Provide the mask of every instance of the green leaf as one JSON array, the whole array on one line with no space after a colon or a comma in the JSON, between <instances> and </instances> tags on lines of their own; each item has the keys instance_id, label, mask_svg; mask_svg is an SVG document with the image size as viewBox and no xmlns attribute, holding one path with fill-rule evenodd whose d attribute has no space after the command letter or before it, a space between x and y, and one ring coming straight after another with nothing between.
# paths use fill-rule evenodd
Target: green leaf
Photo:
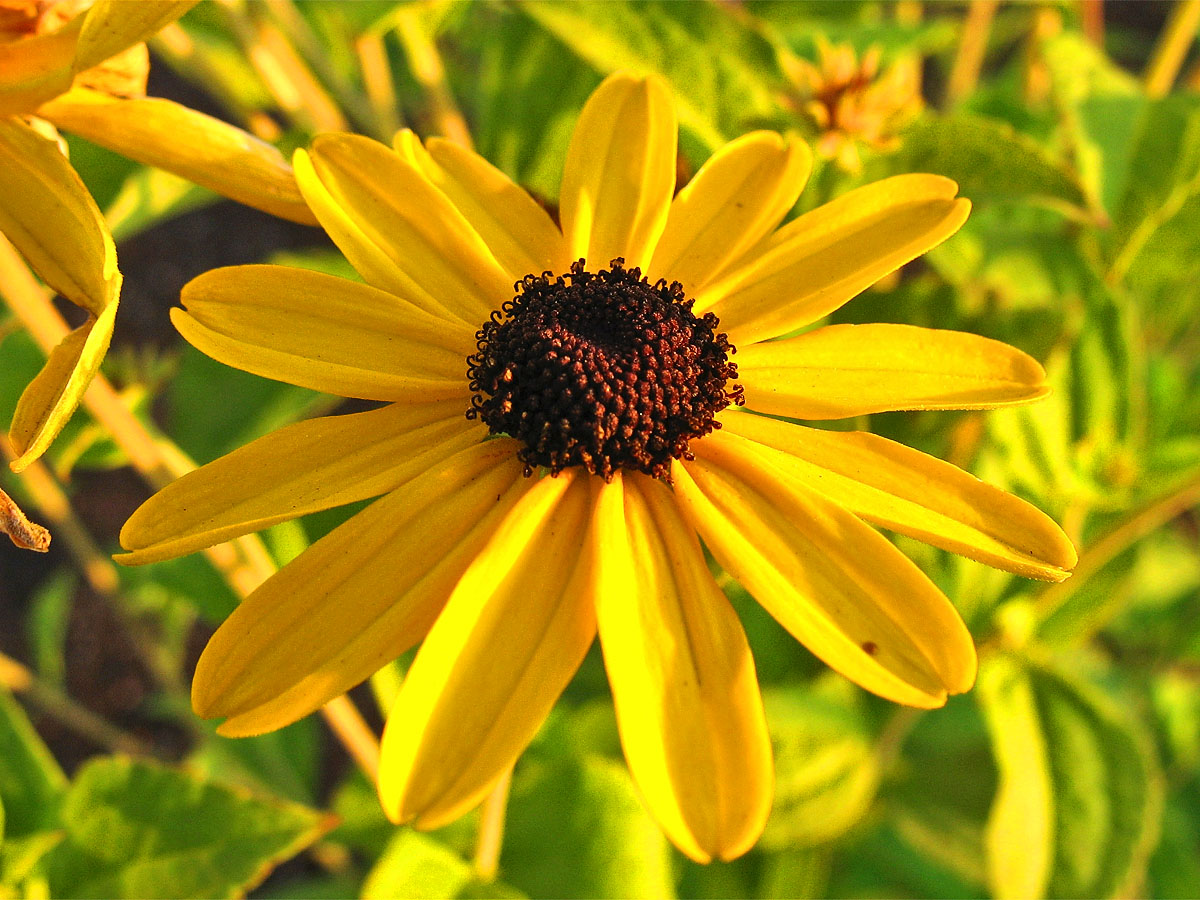
<instances>
[{"instance_id":1,"label":"green leaf","mask_svg":"<svg viewBox=\"0 0 1200 900\"><path fill-rule=\"evenodd\" d=\"M949 116L928 118L907 131L903 149L889 159L889 169L898 172L918 171L944 175L958 182L961 194L976 202L987 201L1010 203L1021 201L1038 201L1077 211L1086 205L1086 198L1077 178L1052 158L1036 143L1017 132L1007 124L978 116L956 114Z\"/></svg>"},{"instance_id":2,"label":"green leaf","mask_svg":"<svg viewBox=\"0 0 1200 900\"><path fill-rule=\"evenodd\" d=\"M158 169L142 167L130 173L105 208L105 215L115 240L120 241L128 239L165 220L216 202L221 199L218 195L178 176Z\"/></svg>"},{"instance_id":3,"label":"green leaf","mask_svg":"<svg viewBox=\"0 0 1200 900\"><path fill-rule=\"evenodd\" d=\"M675 91L680 124L708 153L765 120L770 122L780 116L775 94L785 86L772 46L763 37L740 25L717 4L646 2L575 3L555 0L521 5L520 9L603 75L623 68L638 73L657 73L668 80Z\"/></svg>"},{"instance_id":4,"label":"green leaf","mask_svg":"<svg viewBox=\"0 0 1200 900\"><path fill-rule=\"evenodd\" d=\"M763 848L776 849L809 846L833 840L858 822L866 814L875 795L880 776L878 760L861 714L798 687L769 689L763 694L775 757L775 801L761 841Z\"/></svg>"},{"instance_id":5,"label":"green leaf","mask_svg":"<svg viewBox=\"0 0 1200 900\"><path fill-rule=\"evenodd\" d=\"M1038 714L1035 695L1026 671L1015 658L1000 655L989 660L981 669L976 691L990 730L1000 779L987 828L988 880L994 896L1001 900L1044 896L1053 863L1055 835L1053 785L1045 736Z\"/></svg>"},{"instance_id":6,"label":"green leaf","mask_svg":"<svg viewBox=\"0 0 1200 900\"><path fill-rule=\"evenodd\" d=\"M587 755L581 758L560 758L543 761L526 757L514 775L500 870L507 881L534 897L587 897L662 898L674 896L670 850L661 831L641 805L624 765Z\"/></svg>"},{"instance_id":7,"label":"green leaf","mask_svg":"<svg viewBox=\"0 0 1200 900\"><path fill-rule=\"evenodd\" d=\"M556 200L569 138L580 109L599 80L595 72L576 57L562 43L524 15L481 4L472 4L460 40L467 44L478 42L479 70L464 71L457 91L469 106L478 151L517 182L541 197Z\"/></svg>"},{"instance_id":8,"label":"green leaf","mask_svg":"<svg viewBox=\"0 0 1200 900\"><path fill-rule=\"evenodd\" d=\"M805 898L820 898L829 896L828 889L830 862L828 850L807 848L770 855L764 865L764 869L757 893L758 897L798 900Z\"/></svg>"},{"instance_id":9,"label":"green leaf","mask_svg":"<svg viewBox=\"0 0 1200 900\"><path fill-rule=\"evenodd\" d=\"M415 900L438 900L442 898L519 898L525 895L501 883L486 883L479 880L472 866L454 852L431 837L408 829L397 831L380 858L368 874L362 886L361 895L364 900L385 900L397 897L411 898Z\"/></svg>"},{"instance_id":10,"label":"green leaf","mask_svg":"<svg viewBox=\"0 0 1200 900\"><path fill-rule=\"evenodd\" d=\"M59 688L65 683L66 673L65 651L67 634L77 579L70 570L60 570L38 587L31 599L27 629L38 676L43 682Z\"/></svg>"},{"instance_id":11,"label":"green leaf","mask_svg":"<svg viewBox=\"0 0 1200 900\"><path fill-rule=\"evenodd\" d=\"M315 717L309 716L280 730L252 737L231 739L213 735L211 739L200 744L198 750L189 760L189 764L208 777L229 784L241 784L253 790L265 790L299 803L310 804L315 803L320 751L320 725ZM215 731L215 725L206 722L208 728Z\"/></svg>"},{"instance_id":12,"label":"green leaf","mask_svg":"<svg viewBox=\"0 0 1200 900\"><path fill-rule=\"evenodd\" d=\"M1081 180L1096 203L1110 214L1115 210L1132 174L1129 165L1137 121L1147 101L1138 81L1111 62L1102 50L1078 32L1066 31L1044 43L1041 55L1050 72L1052 89L1063 116L1064 131L1071 143Z\"/></svg>"},{"instance_id":13,"label":"green leaf","mask_svg":"<svg viewBox=\"0 0 1200 900\"><path fill-rule=\"evenodd\" d=\"M1014 655L993 657L982 670L978 694L987 719L1001 779L988 827L989 881L995 897L1111 897L1137 890L1156 838L1163 789L1154 758L1142 742L1137 729L1115 705L1095 689Z\"/></svg>"},{"instance_id":14,"label":"green leaf","mask_svg":"<svg viewBox=\"0 0 1200 900\"><path fill-rule=\"evenodd\" d=\"M5 809L5 839L24 837L56 825L58 809L66 783L66 778L48 749L37 734L21 706L5 688L0 688L0 801Z\"/></svg>"},{"instance_id":15,"label":"green leaf","mask_svg":"<svg viewBox=\"0 0 1200 900\"><path fill-rule=\"evenodd\" d=\"M183 349L178 373L168 386L167 401L170 411L170 431L182 449L199 462L207 462L277 428L318 412L324 412L337 400L310 390L262 378L225 366L185 344ZM216 398L236 398L236 402L214 402Z\"/></svg>"},{"instance_id":16,"label":"green leaf","mask_svg":"<svg viewBox=\"0 0 1200 900\"><path fill-rule=\"evenodd\" d=\"M93 897L238 897L263 880L277 864L303 850L332 827L333 818L292 803L253 796L164 766L117 757L95 759L80 770L67 794L61 816L67 837L44 859L52 895L58 898Z\"/></svg>"},{"instance_id":17,"label":"green leaf","mask_svg":"<svg viewBox=\"0 0 1200 900\"><path fill-rule=\"evenodd\" d=\"M1124 272L1155 231L1171 220L1200 190L1200 99L1187 95L1174 95L1147 105L1139 118L1131 144L1126 189L1116 207L1109 239L1110 256L1119 272Z\"/></svg>"}]
</instances>

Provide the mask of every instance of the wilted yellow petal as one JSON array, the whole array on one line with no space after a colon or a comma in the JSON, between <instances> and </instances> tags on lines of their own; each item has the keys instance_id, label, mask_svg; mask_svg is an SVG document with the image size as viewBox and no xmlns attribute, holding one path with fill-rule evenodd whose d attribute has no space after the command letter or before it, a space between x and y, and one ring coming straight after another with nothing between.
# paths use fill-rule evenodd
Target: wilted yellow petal
<instances>
[{"instance_id":1,"label":"wilted yellow petal","mask_svg":"<svg viewBox=\"0 0 1200 900\"><path fill-rule=\"evenodd\" d=\"M751 652L737 616L713 580L692 528L684 521L665 487L641 475L618 476L608 485L594 478L597 572L594 589L599 631L625 755L638 788L662 828L685 854L700 862L735 858L748 850L762 833L771 804L773 779L771 749Z\"/></svg>"},{"instance_id":2,"label":"wilted yellow petal","mask_svg":"<svg viewBox=\"0 0 1200 900\"><path fill-rule=\"evenodd\" d=\"M585 258L591 271L607 267L613 258L624 257L627 268L647 266L666 223L675 182L677 128L672 95L667 85L654 75L639 79L624 72L609 76L589 98L576 125L567 153L560 195L560 216L572 259Z\"/></svg>"},{"instance_id":3,"label":"wilted yellow petal","mask_svg":"<svg viewBox=\"0 0 1200 900\"><path fill-rule=\"evenodd\" d=\"M98 318L115 302L119 293L120 281L114 244L97 205L56 144L16 119L0 119L0 229L50 287Z\"/></svg>"},{"instance_id":4,"label":"wilted yellow petal","mask_svg":"<svg viewBox=\"0 0 1200 900\"><path fill-rule=\"evenodd\" d=\"M9 466L18 473L43 454L74 412L99 368L109 345L118 304L113 302L96 318L92 318L66 336L51 353L45 366L23 392L13 416L9 437L14 449L19 455Z\"/></svg>"},{"instance_id":5,"label":"wilted yellow petal","mask_svg":"<svg viewBox=\"0 0 1200 900\"><path fill-rule=\"evenodd\" d=\"M31 112L41 103L70 88L74 73L72 66L78 39L83 23L82 17L77 17L57 31L23 38L7 43L0 43L0 117Z\"/></svg>"},{"instance_id":6,"label":"wilted yellow petal","mask_svg":"<svg viewBox=\"0 0 1200 900\"><path fill-rule=\"evenodd\" d=\"M749 590L784 627L827 664L870 691L897 702L920 707L939 707L948 694L967 691L975 679L976 658L972 640L956 610L926 576L888 541L849 512L802 488L760 454L723 439L718 432L692 444L696 461L672 466L676 498L720 564Z\"/></svg>"},{"instance_id":7,"label":"wilted yellow petal","mask_svg":"<svg viewBox=\"0 0 1200 900\"><path fill-rule=\"evenodd\" d=\"M744 136L717 150L672 202L666 228L656 248L649 270L650 280L680 281L688 295L693 296L727 265L770 233L796 202L811 170L811 152L803 142L786 142L775 132L759 131Z\"/></svg>"},{"instance_id":8,"label":"wilted yellow petal","mask_svg":"<svg viewBox=\"0 0 1200 900\"><path fill-rule=\"evenodd\" d=\"M184 15L198 0L97 0L84 15L74 62L75 72L91 68L133 45L147 40L165 26Z\"/></svg>"},{"instance_id":9,"label":"wilted yellow petal","mask_svg":"<svg viewBox=\"0 0 1200 900\"><path fill-rule=\"evenodd\" d=\"M1041 580L1060 581L1066 578L1077 559L1073 546L1055 522L1027 502L987 484L955 466L895 442L864 432L833 432L804 427L765 417L732 413L722 417L724 439L732 433L759 443L761 452L809 488L871 522L998 568Z\"/></svg>"},{"instance_id":10,"label":"wilted yellow petal","mask_svg":"<svg viewBox=\"0 0 1200 900\"><path fill-rule=\"evenodd\" d=\"M766 342L739 349L735 357L748 409L798 419L832 419L893 410L987 409L1031 402L1049 394L1044 370L1033 358L1010 345L973 334L894 324L830 325L787 340Z\"/></svg>"},{"instance_id":11,"label":"wilted yellow petal","mask_svg":"<svg viewBox=\"0 0 1200 900\"><path fill-rule=\"evenodd\" d=\"M483 427L466 421L462 401L447 400L390 406L368 412L309 420L284 427L188 474L158 492L135 511L121 530L121 546L133 552L115 557L123 565L137 565L179 556L289 519L389 492L414 476L484 437Z\"/></svg>"},{"instance_id":12,"label":"wilted yellow petal","mask_svg":"<svg viewBox=\"0 0 1200 900\"><path fill-rule=\"evenodd\" d=\"M586 542L590 506L586 475L572 469L554 478L541 478L513 508L461 579L422 646L394 702L383 736L379 791L385 811L392 820L431 829L454 819L481 801L496 779L511 767L536 732L583 659L595 634L595 615L586 592L591 563Z\"/></svg>"},{"instance_id":13,"label":"wilted yellow petal","mask_svg":"<svg viewBox=\"0 0 1200 900\"><path fill-rule=\"evenodd\" d=\"M274 147L237 128L166 99L119 99L88 88L76 88L42 106L37 113L63 129L142 163L164 169L245 204L289 220L314 225L318 222L301 195L291 167Z\"/></svg>"},{"instance_id":14,"label":"wilted yellow petal","mask_svg":"<svg viewBox=\"0 0 1200 900\"><path fill-rule=\"evenodd\" d=\"M180 298L187 311L172 310L172 321L188 341L219 361L267 377L344 396L378 400L462 398L465 411L470 396L465 375L467 356L475 350L472 332L465 328L454 328L393 295L359 283L312 271L275 266L236 266L210 271L186 284Z\"/></svg>"},{"instance_id":15,"label":"wilted yellow petal","mask_svg":"<svg viewBox=\"0 0 1200 900\"><path fill-rule=\"evenodd\" d=\"M955 198L958 185L942 176L915 174L897 176L854 190L784 226L696 297L696 312L711 310L720 318L721 328L739 349L752 343L786 334L825 316L886 275L945 240L959 228L969 214L970 201Z\"/></svg>"},{"instance_id":16,"label":"wilted yellow petal","mask_svg":"<svg viewBox=\"0 0 1200 900\"><path fill-rule=\"evenodd\" d=\"M191 700L198 714L205 717L230 716L219 731L228 735L246 735L284 726L353 686L422 638L468 565L528 487L512 441L498 439L466 449L377 501L307 549L246 599L214 634L197 665Z\"/></svg>"}]
</instances>

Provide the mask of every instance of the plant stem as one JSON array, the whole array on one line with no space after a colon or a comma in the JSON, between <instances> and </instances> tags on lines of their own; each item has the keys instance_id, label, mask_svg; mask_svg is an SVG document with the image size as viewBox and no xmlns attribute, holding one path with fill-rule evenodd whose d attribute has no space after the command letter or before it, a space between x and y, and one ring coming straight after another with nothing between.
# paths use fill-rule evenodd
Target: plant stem
<instances>
[{"instance_id":1,"label":"plant stem","mask_svg":"<svg viewBox=\"0 0 1200 900\"><path fill-rule=\"evenodd\" d=\"M1082 29L1084 34L1091 43L1099 48L1103 48L1105 28L1103 0L1081 0L1081 9Z\"/></svg>"},{"instance_id":2,"label":"plant stem","mask_svg":"<svg viewBox=\"0 0 1200 900\"><path fill-rule=\"evenodd\" d=\"M1169 93L1186 55L1200 28L1200 0L1179 0L1173 9L1144 75L1144 84L1147 95L1152 98L1160 98Z\"/></svg>"},{"instance_id":3,"label":"plant stem","mask_svg":"<svg viewBox=\"0 0 1200 900\"><path fill-rule=\"evenodd\" d=\"M1042 591L1036 601L1038 619L1044 621L1058 609L1089 579L1130 546L1193 507L1200 504L1200 473L1195 473L1178 487L1136 512L1089 547L1082 554L1071 578Z\"/></svg>"},{"instance_id":4,"label":"plant stem","mask_svg":"<svg viewBox=\"0 0 1200 900\"><path fill-rule=\"evenodd\" d=\"M71 506L68 498L45 465L35 460L22 473L22 483L34 503L54 527L54 533L60 537L93 591L106 602L132 636L131 645L142 663L160 685L176 698L187 698L188 690L174 664L163 654L154 652L157 643L141 619L130 610L122 595L116 566L104 555ZM11 461L15 457L6 438L0 437L0 455Z\"/></svg>"},{"instance_id":5,"label":"plant stem","mask_svg":"<svg viewBox=\"0 0 1200 900\"><path fill-rule=\"evenodd\" d=\"M510 769L500 779L484 801L481 810L474 862L476 871L480 879L486 882L493 882L497 875L502 846L508 796L511 784L512 770Z\"/></svg>"},{"instance_id":6,"label":"plant stem","mask_svg":"<svg viewBox=\"0 0 1200 900\"><path fill-rule=\"evenodd\" d=\"M147 756L156 755L153 747L125 731L38 679L34 673L15 659L0 653L0 683L16 694L20 694L34 706L80 735L111 751Z\"/></svg>"},{"instance_id":7,"label":"plant stem","mask_svg":"<svg viewBox=\"0 0 1200 900\"><path fill-rule=\"evenodd\" d=\"M1000 0L972 0L963 26L956 56L947 83L943 105L948 108L954 106L970 94L977 84L987 47L993 20Z\"/></svg>"},{"instance_id":8,"label":"plant stem","mask_svg":"<svg viewBox=\"0 0 1200 900\"><path fill-rule=\"evenodd\" d=\"M435 131L470 150L473 146L469 128L448 86L445 69L435 42L418 18L420 6L404 7L394 18L394 26L407 56L412 73L427 95Z\"/></svg>"},{"instance_id":9,"label":"plant stem","mask_svg":"<svg viewBox=\"0 0 1200 900\"><path fill-rule=\"evenodd\" d=\"M98 373L83 398L83 403L99 422L106 427L133 467L153 489L157 489L195 468L185 454L166 437L151 435L103 375ZM0 296L28 328L44 353L48 354L69 330L53 306L50 292L39 284L21 258L7 241L0 236ZM203 551L242 600L275 572L275 565L258 535L246 535L229 542L209 548ZM370 778L375 778L378 771L378 743L358 711L346 696L329 702L321 711L334 733Z\"/></svg>"}]
</instances>

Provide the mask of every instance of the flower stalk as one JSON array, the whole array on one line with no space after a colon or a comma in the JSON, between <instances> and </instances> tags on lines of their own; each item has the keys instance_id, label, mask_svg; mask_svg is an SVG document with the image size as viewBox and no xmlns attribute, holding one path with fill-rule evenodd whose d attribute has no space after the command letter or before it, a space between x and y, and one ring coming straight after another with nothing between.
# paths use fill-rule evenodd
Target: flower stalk
<instances>
[{"instance_id":1,"label":"flower stalk","mask_svg":"<svg viewBox=\"0 0 1200 900\"><path fill-rule=\"evenodd\" d=\"M151 434L103 375L98 373L83 398L83 404L108 431L134 468L152 488L161 488L196 467L179 448L163 436ZM8 241L0 237L0 295L21 322L25 324L43 352L48 354L70 330L52 304L50 292L39 283ZM238 596L243 599L275 573L275 566L258 535L247 535L209 549L204 552ZM338 739L368 776L374 779L378 771L378 741L351 701L342 695L322 707L322 714Z\"/></svg>"}]
</instances>

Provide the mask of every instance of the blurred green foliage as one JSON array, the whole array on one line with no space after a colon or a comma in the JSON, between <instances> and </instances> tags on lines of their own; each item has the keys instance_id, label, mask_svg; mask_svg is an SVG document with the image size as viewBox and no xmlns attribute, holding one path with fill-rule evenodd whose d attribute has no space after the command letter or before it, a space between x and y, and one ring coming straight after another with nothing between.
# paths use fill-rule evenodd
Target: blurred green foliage
<instances>
[{"instance_id":1,"label":"blurred green foliage","mask_svg":"<svg viewBox=\"0 0 1200 900\"><path fill-rule=\"evenodd\" d=\"M1086 3L1006 4L971 34L964 3L755 2L324 3L204 3L181 22L191 46L155 44L163 63L205 88L230 118L287 147L302 146L330 115L382 140L403 123L428 136L460 112L482 154L552 205L573 120L590 90L615 68L657 72L673 85L682 126L681 170L692 173L723 141L764 126L819 141L794 61L816 62L822 40L882 50L884 65L912 65L924 76L925 110L883 146L864 140L857 171L821 158L799 207L805 210L870 180L913 170L950 175L976 206L967 226L924 259L836 313L835 321L891 321L970 331L1013 342L1045 363L1055 394L1038 405L988 413L893 413L854 423L952 461L1034 502L1061 522L1082 552L1078 574L1060 586L1038 585L906 540L902 545L958 605L981 647L979 687L933 713L892 707L822 670L733 583L726 588L746 623L765 694L777 765L776 806L761 843L741 860L699 867L674 852L643 809L622 762L601 665L594 653L514 774L498 879L483 880L472 864L476 817L429 835L389 826L363 776L331 763L331 742L311 719L263 738L228 741L194 720L179 686L166 683L146 701L148 713L182 728L191 747L180 766L100 753L67 777L9 692L0 693L0 896L52 896L477 897L1186 897L1200 892L1200 334L1200 72L1168 96L1149 96L1140 77L1170 4L1146 4L1106 23L1103 47L1087 34ZM280 425L330 408L328 398L226 369L179 343L136 363L115 354L106 365L149 428L161 430L202 463ZM169 669L184 672L195 622L218 623L237 601L202 557L120 572L122 604ZM123 239L212 200L203 190L73 141L73 161ZM30 665L44 686L64 688L66 627L78 579L68 559L36 589L26 617ZM81 413L49 454L59 475L121 466L121 451ZM289 106L250 52L265 33L281 37L318 86ZM0 407L5 419L42 360L26 336L4 329ZM269 550L282 563L347 515L344 510L268 533ZM984 41L983 65L962 97L942 97L969 40ZM287 255L286 263L348 273L321 251ZM442 83L428 79L430 51L446 70ZM21 481L5 474L4 489L21 497ZM302 856L257 888L283 859Z\"/></svg>"}]
</instances>

